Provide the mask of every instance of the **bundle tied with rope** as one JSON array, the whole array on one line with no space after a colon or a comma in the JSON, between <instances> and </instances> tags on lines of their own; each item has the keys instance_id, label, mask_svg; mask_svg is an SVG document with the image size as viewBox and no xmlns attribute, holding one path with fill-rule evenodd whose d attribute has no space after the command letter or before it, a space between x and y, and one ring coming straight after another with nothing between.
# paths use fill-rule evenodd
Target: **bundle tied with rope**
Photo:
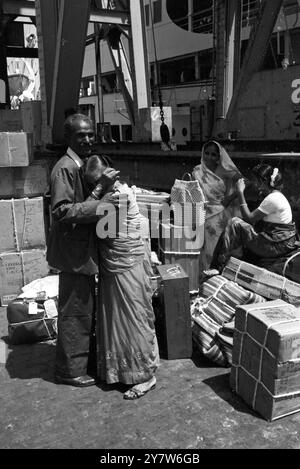
<instances>
[{"instance_id":1,"label":"bundle tied with rope","mask_svg":"<svg viewBox=\"0 0 300 469\"><path fill-rule=\"evenodd\" d=\"M231 256L222 272L224 277L235 282L244 287L254 292L263 296L267 299L272 300L281 299L300 307L300 284L289 279L283 276L268 270L246 262Z\"/></svg>"},{"instance_id":2,"label":"bundle tied with rope","mask_svg":"<svg viewBox=\"0 0 300 469\"><path fill-rule=\"evenodd\" d=\"M239 305L236 310L234 338L233 342L232 365L230 379L230 386L247 404L269 421L300 411L300 316L299 309L281 300L273 300L262 304L258 303L254 305Z\"/></svg>"}]
</instances>

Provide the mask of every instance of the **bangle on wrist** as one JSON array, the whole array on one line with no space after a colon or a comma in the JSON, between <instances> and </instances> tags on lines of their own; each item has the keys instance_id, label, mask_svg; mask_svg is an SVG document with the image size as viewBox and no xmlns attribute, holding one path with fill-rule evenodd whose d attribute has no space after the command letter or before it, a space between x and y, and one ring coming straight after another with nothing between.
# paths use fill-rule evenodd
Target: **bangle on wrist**
<instances>
[{"instance_id":1,"label":"bangle on wrist","mask_svg":"<svg viewBox=\"0 0 300 469\"><path fill-rule=\"evenodd\" d=\"M247 206L247 203L244 203L240 204L240 207L245 206Z\"/></svg>"},{"instance_id":2,"label":"bangle on wrist","mask_svg":"<svg viewBox=\"0 0 300 469\"><path fill-rule=\"evenodd\" d=\"M98 196L96 195L94 191L92 191L90 195L90 196L96 200L98 200Z\"/></svg>"}]
</instances>

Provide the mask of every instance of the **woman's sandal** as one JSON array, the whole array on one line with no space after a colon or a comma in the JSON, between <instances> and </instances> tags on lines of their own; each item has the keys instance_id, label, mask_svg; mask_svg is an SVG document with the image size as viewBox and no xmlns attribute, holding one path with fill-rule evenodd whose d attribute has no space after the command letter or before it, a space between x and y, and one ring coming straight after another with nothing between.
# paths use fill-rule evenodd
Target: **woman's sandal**
<instances>
[{"instance_id":1,"label":"woman's sandal","mask_svg":"<svg viewBox=\"0 0 300 469\"><path fill-rule=\"evenodd\" d=\"M134 388L134 387L128 390L123 394L123 398L127 400L134 400L139 398L145 395L148 391L152 390L156 387L156 383L149 388L144 390L137 389L139 388Z\"/></svg>"}]
</instances>

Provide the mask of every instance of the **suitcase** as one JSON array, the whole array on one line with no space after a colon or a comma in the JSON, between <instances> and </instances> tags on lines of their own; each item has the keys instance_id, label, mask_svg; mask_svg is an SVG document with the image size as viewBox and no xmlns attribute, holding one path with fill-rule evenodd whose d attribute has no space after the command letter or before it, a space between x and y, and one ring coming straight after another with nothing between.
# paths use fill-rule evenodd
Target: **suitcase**
<instances>
[{"instance_id":1,"label":"suitcase","mask_svg":"<svg viewBox=\"0 0 300 469\"><path fill-rule=\"evenodd\" d=\"M192 354L192 323L190 311L189 280L188 276L180 265L177 264L173 265L166 265L156 266L161 279L158 295L154 300L154 309L156 316L156 320L155 324L161 358L176 359L190 358Z\"/></svg>"},{"instance_id":2,"label":"suitcase","mask_svg":"<svg viewBox=\"0 0 300 469\"><path fill-rule=\"evenodd\" d=\"M52 300L40 301L36 302L20 299L15 299L8 304L7 309L8 331L9 343L13 345L26 344L42 341L55 339L57 336L57 316L56 303Z\"/></svg>"}]
</instances>

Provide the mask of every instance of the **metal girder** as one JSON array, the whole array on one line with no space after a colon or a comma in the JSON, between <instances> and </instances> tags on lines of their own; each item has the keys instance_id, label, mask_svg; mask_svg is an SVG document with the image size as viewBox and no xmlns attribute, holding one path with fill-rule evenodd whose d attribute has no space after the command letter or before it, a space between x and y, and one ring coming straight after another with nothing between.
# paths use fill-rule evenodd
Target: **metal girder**
<instances>
[{"instance_id":1,"label":"metal girder","mask_svg":"<svg viewBox=\"0 0 300 469\"><path fill-rule=\"evenodd\" d=\"M58 15L59 7L58 0L36 0L36 22L38 42L39 69L40 71L41 102L42 116L42 140L47 143L52 142L52 135L50 127L50 114L53 85L53 73L55 61L56 43L58 24Z\"/></svg>"},{"instance_id":2,"label":"metal girder","mask_svg":"<svg viewBox=\"0 0 300 469\"><path fill-rule=\"evenodd\" d=\"M140 109L149 108L150 104L150 90L147 49L146 40L145 24L143 16L144 14L143 0L130 1L130 19L131 27L130 32L127 36L129 44L129 62L125 53L125 49L122 44L121 33L125 34L121 27L115 25L107 28L104 38L107 40L108 47L120 85L130 121L133 127L134 133L133 138L138 138L140 121Z\"/></svg>"},{"instance_id":3,"label":"metal girder","mask_svg":"<svg viewBox=\"0 0 300 469\"><path fill-rule=\"evenodd\" d=\"M113 48L108 39L107 42L108 48L111 56L122 93L126 106L129 118L132 125L135 125L135 119L133 97L132 82L132 78L124 48L121 39L120 40L117 48Z\"/></svg>"},{"instance_id":4,"label":"metal girder","mask_svg":"<svg viewBox=\"0 0 300 469\"><path fill-rule=\"evenodd\" d=\"M8 81L7 66L6 58L7 58L5 45L4 38L4 34L7 23L7 19L3 18L3 0L0 0L0 109L8 107L10 102L9 87Z\"/></svg>"},{"instance_id":5,"label":"metal girder","mask_svg":"<svg viewBox=\"0 0 300 469\"><path fill-rule=\"evenodd\" d=\"M254 74L259 71L263 63L267 50L268 45L281 7L283 3L283 0L264 0L262 4L260 14L250 35L249 42L245 55L242 68L239 75L239 78L235 87L230 106L226 118L226 129L228 132L237 130L238 124L236 121L236 112L240 98L244 92L248 83Z\"/></svg>"},{"instance_id":6,"label":"metal girder","mask_svg":"<svg viewBox=\"0 0 300 469\"><path fill-rule=\"evenodd\" d=\"M232 98L234 87L236 83L240 67L240 50L241 28L241 15L242 9L241 0L216 0L215 8L216 34L216 81L215 90L216 94L215 121L214 134L218 135L220 129L225 118Z\"/></svg>"},{"instance_id":7,"label":"metal girder","mask_svg":"<svg viewBox=\"0 0 300 469\"><path fill-rule=\"evenodd\" d=\"M89 20L91 22L107 24L117 24L125 27L129 26L129 22L130 18L129 12L124 11L120 10L104 9L100 10L91 10ZM4 0L3 5L3 13L9 15L25 16L32 17L36 15L35 6L35 2L31 1L21 0L22 1L14 0Z\"/></svg>"},{"instance_id":8,"label":"metal girder","mask_svg":"<svg viewBox=\"0 0 300 469\"><path fill-rule=\"evenodd\" d=\"M215 49L215 90L216 102L215 107L216 123L220 119L224 119L225 115L224 94L225 96L225 72L226 50L226 1L222 0L215 0L214 15L216 40Z\"/></svg>"},{"instance_id":9,"label":"metal girder","mask_svg":"<svg viewBox=\"0 0 300 469\"><path fill-rule=\"evenodd\" d=\"M53 77L53 83L50 112L50 125L52 132L54 142L59 142L63 141L63 131L64 113L67 108L77 108L82 71L85 49L85 42L90 12L90 0L60 0L59 5L59 16Z\"/></svg>"},{"instance_id":10,"label":"metal girder","mask_svg":"<svg viewBox=\"0 0 300 469\"><path fill-rule=\"evenodd\" d=\"M118 10L107 9L109 10L102 9L104 10L95 10L91 11L89 20L90 22L108 24L112 24L119 25L123 27L129 26L129 12Z\"/></svg>"},{"instance_id":11,"label":"metal girder","mask_svg":"<svg viewBox=\"0 0 300 469\"><path fill-rule=\"evenodd\" d=\"M3 13L9 15L21 16L25 16L30 17L35 16L35 2L33 1L26 1L8 0L4 0L3 3Z\"/></svg>"},{"instance_id":12,"label":"metal girder","mask_svg":"<svg viewBox=\"0 0 300 469\"><path fill-rule=\"evenodd\" d=\"M139 110L145 108L149 108L151 100L150 95L150 91L149 68L147 50L145 25L144 16L144 7L143 0L136 0L135 2L131 1L130 2L131 34L129 42L130 50L130 60L132 75L133 98L135 122L133 139L137 139L140 132L139 128L140 116Z\"/></svg>"}]
</instances>

